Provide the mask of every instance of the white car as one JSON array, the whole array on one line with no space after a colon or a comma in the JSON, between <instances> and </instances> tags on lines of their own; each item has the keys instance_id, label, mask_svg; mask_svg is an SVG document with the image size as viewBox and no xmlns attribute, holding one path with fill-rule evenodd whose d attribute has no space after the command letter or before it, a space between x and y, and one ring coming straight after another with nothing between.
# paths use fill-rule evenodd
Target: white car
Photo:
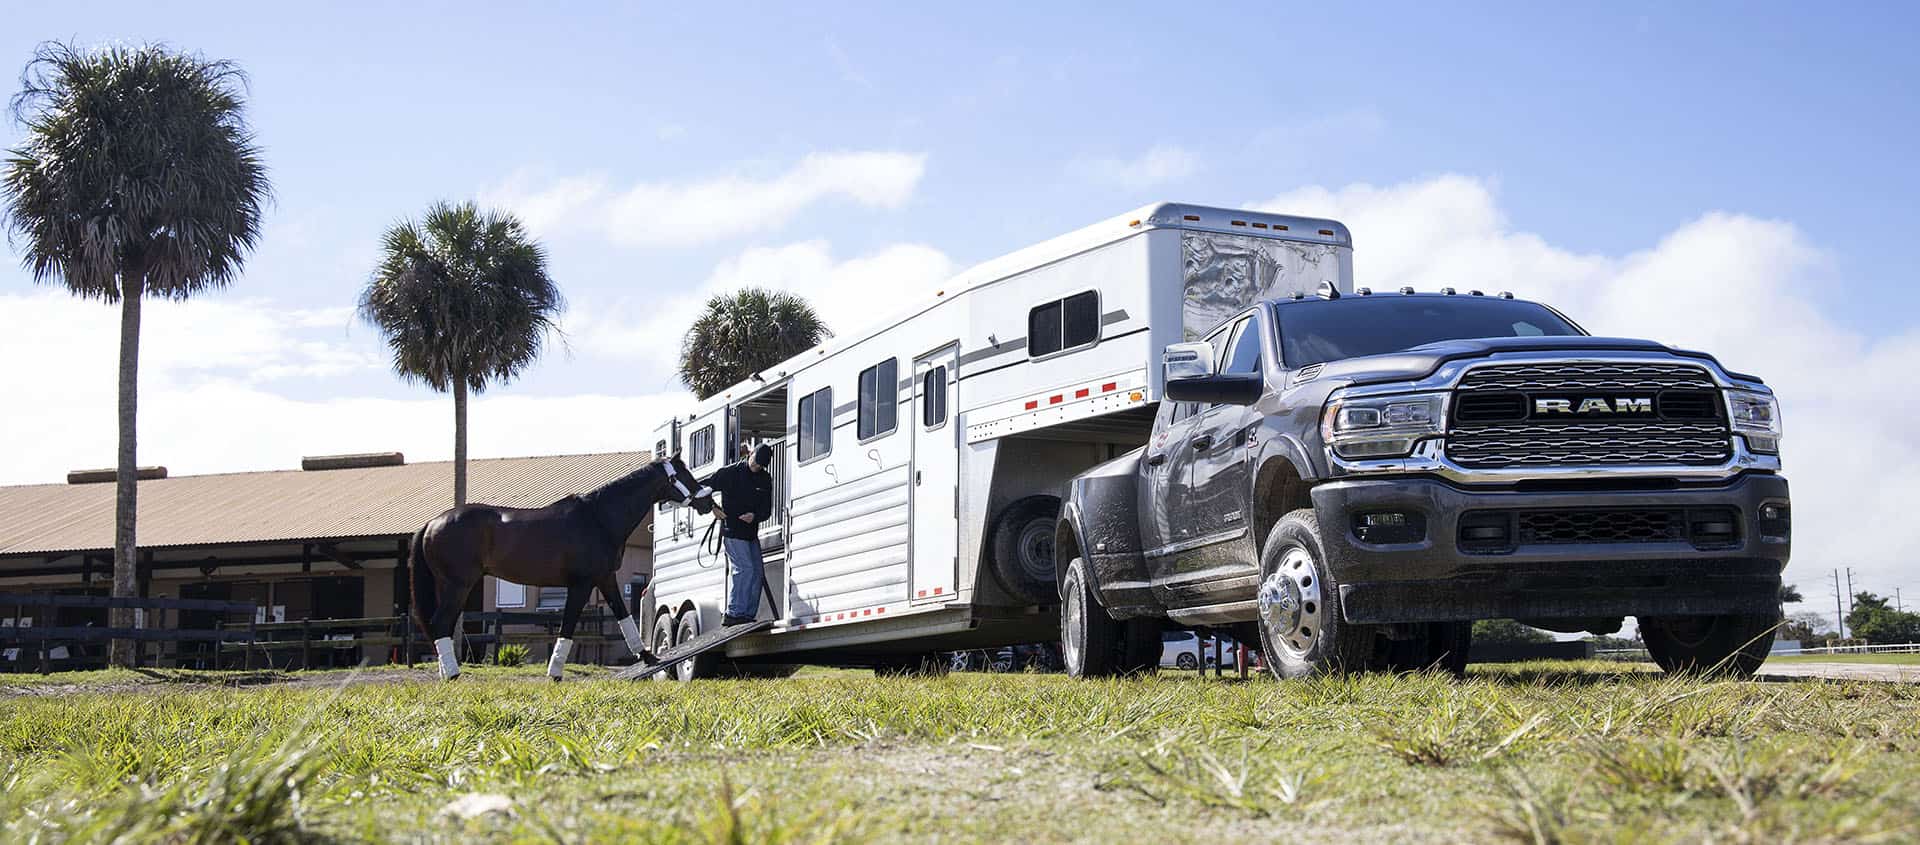
<instances>
[{"instance_id":1,"label":"white car","mask_svg":"<svg viewBox=\"0 0 1920 845\"><path fill-rule=\"evenodd\" d=\"M1163 645L1159 666L1163 668L1196 669L1204 665L1211 669L1215 664L1215 638L1219 643L1220 663L1226 668L1237 669L1238 644L1230 637L1222 635L1210 636L1203 641L1195 632L1186 630L1163 631L1162 639Z\"/></svg>"}]
</instances>

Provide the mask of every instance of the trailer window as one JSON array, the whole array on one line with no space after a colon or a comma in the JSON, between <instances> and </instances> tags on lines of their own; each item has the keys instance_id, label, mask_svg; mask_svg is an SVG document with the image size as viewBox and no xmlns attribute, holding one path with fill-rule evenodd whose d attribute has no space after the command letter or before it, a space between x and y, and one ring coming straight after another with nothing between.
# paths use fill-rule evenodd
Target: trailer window
<instances>
[{"instance_id":1,"label":"trailer window","mask_svg":"<svg viewBox=\"0 0 1920 845\"><path fill-rule=\"evenodd\" d=\"M831 452L832 419L832 388L824 388L799 398L798 407L798 461L803 463Z\"/></svg>"},{"instance_id":2,"label":"trailer window","mask_svg":"<svg viewBox=\"0 0 1920 845\"><path fill-rule=\"evenodd\" d=\"M1028 337L1029 355L1036 358L1094 344L1099 339L1099 309L1097 292L1088 291L1034 307L1030 312Z\"/></svg>"},{"instance_id":3,"label":"trailer window","mask_svg":"<svg viewBox=\"0 0 1920 845\"><path fill-rule=\"evenodd\" d=\"M922 409L923 427L930 429L938 427L947 420L947 369L944 365L929 369L922 375Z\"/></svg>"},{"instance_id":4,"label":"trailer window","mask_svg":"<svg viewBox=\"0 0 1920 845\"><path fill-rule=\"evenodd\" d=\"M715 428L712 424L693 432L690 439L690 453L688 467L701 467L713 461L715 456Z\"/></svg>"},{"instance_id":5,"label":"trailer window","mask_svg":"<svg viewBox=\"0 0 1920 845\"><path fill-rule=\"evenodd\" d=\"M861 441L892 432L897 428L897 359L890 358L860 372L859 384L857 436Z\"/></svg>"}]
</instances>

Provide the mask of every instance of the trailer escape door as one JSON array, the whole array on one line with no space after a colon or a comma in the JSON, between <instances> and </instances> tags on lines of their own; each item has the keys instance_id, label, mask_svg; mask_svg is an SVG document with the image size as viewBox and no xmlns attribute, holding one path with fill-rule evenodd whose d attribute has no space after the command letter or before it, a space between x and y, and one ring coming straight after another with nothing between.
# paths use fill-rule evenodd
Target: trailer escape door
<instances>
[{"instance_id":1,"label":"trailer escape door","mask_svg":"<svg viewBox=\"0 0 1920 845\"><path fill-rule=\"evenodd\" d=\"M958 562L957 486L958 482L958 427L953 420L956 403L958 347L956 343L915 359L912 420L911 553L912 599L916 602L948 601L953 595Z\"/></svg>"}]
</instances>

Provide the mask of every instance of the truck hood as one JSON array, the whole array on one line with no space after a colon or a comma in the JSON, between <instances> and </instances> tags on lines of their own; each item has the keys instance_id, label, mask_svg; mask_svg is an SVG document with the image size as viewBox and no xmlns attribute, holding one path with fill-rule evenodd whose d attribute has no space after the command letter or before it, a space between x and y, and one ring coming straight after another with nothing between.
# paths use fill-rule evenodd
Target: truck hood
<instances>
[{"instance_id":1,"label":"truck hood","mask_svg":"<svg viewBox=\"0 0 1920 845\"><path fill-rule=\"evenodd\" d=\"M1357 385L1419 380L1431 374L1443 364L1460 359L1487 357L1501 353L1547 351L1580 355L1617 351L1652 352L1720 364L1708 353L1678 349L1643 339L1578 336L1469 339L1439 342L1392 353L1326 362L1317 379L1343 378ZM1732 378L1761 383L1759 377L1727 371Z\"/></svg>"}]
</instances>

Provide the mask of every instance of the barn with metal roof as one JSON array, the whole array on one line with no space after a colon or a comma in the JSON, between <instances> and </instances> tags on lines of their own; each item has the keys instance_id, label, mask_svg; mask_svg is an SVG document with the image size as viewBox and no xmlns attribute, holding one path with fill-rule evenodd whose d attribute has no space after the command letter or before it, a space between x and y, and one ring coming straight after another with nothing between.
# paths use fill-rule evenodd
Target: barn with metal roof
<instances>
[{"instance_id":1,"label":"barn with metal roof","mask_svg":"<svg viewBox=\"0 0 1920 845\"><path fill-rule=\"evenodd\" d=\"M452 462L406 463L399 453L308 457L300 469L168 477L163 468L143 470L138 493L139 588L141 596L245 601L257 604L260 623L406 616L407 583L403 561L412 532L453 503ZM71 472L67 483L0 487L0 593L108 594L112 578L115 496L112 471ZM609 453L469 460L468 485L470 502L534 508L595 489L650 462L646 452ZM524 588L490 579L468 607L474 610L558 608L565 591ZM628 541L620 582L651 568L650 523L644 523ZM394 650L366 648L365 653L303 656L302 665L385 660ZM32 625L36 619L0 606L0 625ZM94 624L84 611L61 611L74 618L37 620L39 624Z\"/></svg>"}]
</instances>

